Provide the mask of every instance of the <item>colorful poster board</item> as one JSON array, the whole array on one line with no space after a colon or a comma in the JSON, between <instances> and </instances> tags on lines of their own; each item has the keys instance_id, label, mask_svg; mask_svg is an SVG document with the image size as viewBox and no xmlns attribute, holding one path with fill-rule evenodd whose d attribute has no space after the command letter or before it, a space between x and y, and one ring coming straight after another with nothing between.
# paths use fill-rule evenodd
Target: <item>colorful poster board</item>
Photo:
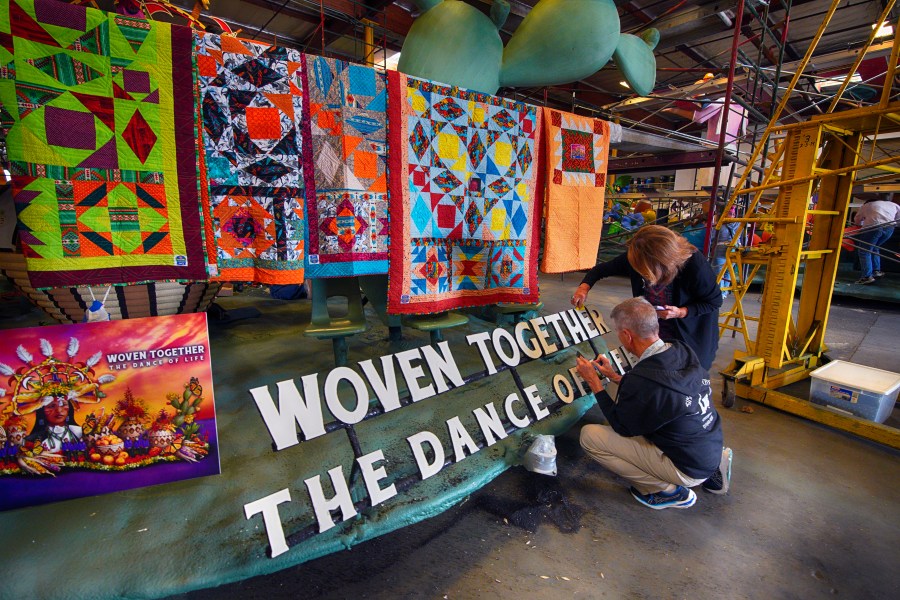
<instances>
[{"instance_id":1,"label":"colorful poster board","mask_svg":"<svg viewBox=\"0 0 900 600\"><path fill-rule=\"evenodd\" d=\"M160 317L8 330L3 332L4 340L0 355L0 510L113 492L220 473L210 351L205 313Z\"/></svg>"}]
</instances>

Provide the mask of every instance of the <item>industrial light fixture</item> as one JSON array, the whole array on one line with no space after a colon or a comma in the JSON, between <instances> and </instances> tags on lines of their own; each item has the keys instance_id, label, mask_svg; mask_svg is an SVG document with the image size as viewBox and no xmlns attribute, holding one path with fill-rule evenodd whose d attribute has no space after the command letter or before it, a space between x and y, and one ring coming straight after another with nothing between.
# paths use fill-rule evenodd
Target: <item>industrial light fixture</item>
<instances>
[{"instance_id":1,"label":"industrial light fixture","mask_svg":"<svg viewBox=\"0 0 900 600\"><path fill-rule=\"evenodd\" d=\"M725 26L730 28L733 24L734 13L730 10L727 10L716 13L716 16L722 21Z\"/></svg>"},{"instance_id":2,"label":"industrial light fixture","mask_svg":"<svg viewBox=\"0 0 900 600\"><path fill-rule=\"evenodd\" d=\"M872 28L875 29L877 25L877 29L875 37L876 38L888 37L892 35L894 31L892 25L887 21L883 21L880 25L876 24L872 24Z\"/></svg>"},{"instance_id":3,"label":"industrial light fixture","mask_svg":"<svg viewBox=\"0 0 900 600\"><path fill-rule=\"evenodd\" d=\"M840 87L846 78L846 75L837 76L824 78L819 79L814 85L818 92L824 92L828 89ZM854 73L850 79L850 83L860 83L862 79L859 73Z\"/></svg>"}]
</instances>

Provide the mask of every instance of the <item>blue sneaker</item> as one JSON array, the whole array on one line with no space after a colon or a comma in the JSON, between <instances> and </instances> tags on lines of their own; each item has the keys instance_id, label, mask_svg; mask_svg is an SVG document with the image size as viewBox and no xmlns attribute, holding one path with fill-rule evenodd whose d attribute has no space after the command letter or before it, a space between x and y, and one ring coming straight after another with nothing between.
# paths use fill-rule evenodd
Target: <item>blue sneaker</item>
<instances>
[{"instance_id":1,"label":"blue sneaker","mask_svg":"<svg viewBox=\"0 0 900 600\"><path fill-rule=\"evenodd\" d=\"M702 484L702 488L706 491L714 494L723 495L728 493L730 486L733 458L733 452L731 448L723 448L721 460L719 468Z\"/></svg>"},{"instance_id":2,"label":"blue sneaker","mask_svg":"<svg viewBox=\"0 0 900 600\"><path fill-rule=\"evenodd\" d=\"M694 505L696 501L696 494L691 490L682 486L678 486L675 491L668 493L660 492L643 495L638 492L633 486L629 489L634 498L644 505L655 510L659 510L669 508L688 508Z\"/></svg>"}]
</instances>

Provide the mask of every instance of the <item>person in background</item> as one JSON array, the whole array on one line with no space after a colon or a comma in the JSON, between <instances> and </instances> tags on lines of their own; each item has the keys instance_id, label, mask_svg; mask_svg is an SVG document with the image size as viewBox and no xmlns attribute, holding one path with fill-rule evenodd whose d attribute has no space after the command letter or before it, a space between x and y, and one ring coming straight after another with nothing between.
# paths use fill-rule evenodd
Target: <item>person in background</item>
<instances>
[{"instance_id":1,"label":"person in background","mask_svg":"<svg viewBox=\"0 0 900 600\"><path fill-rule=\"evenodd\" d=\"M862 227L863 231L854 237L861 243L857 245L862 271L861 277L854 284L868 285L883 277L885 273L881 270L880 249L892 236L897 222L900 218L900 205L888 200L868 200L857 212L853 220L855 224Z\"/></svg>"},{"instance_id":2,"label":"person in background","mask_svg":"<svg viewBox=\"0 0 900 600\"><path fill-rule=\"evenodd\" d=\"M733 451L723 445L721 420L711 401L710 379L691 349L679 341L665 342L659 338L659 323L653 306L642 298L632 298L617 305L609 315L620 342L625 349L640 359L623 377L616 374L607 358L602 355L592 362L579 355L577 359L578 373L590 388L609 425L586 424L580 432L580 444L591 458L629 482L631 494L642 504L652 509L687 508L696 503L696 495L690 488L699 485L711 493L726 494L730 486ZM601 374L619 385L615 400L603 389Z\"/></svg>"},{"instance_id":3,"label":"person in background","mask_svg":"<svg viewBox=\"0 0 900 600\"><path fill-rule=\"evenodd\" d=\"M656 307L661 338L667 341L674 340L684 342L695 352L703 368L708 371L712 365L718 345L718 325L719 309L722 304L722 295L711 267L703 254L695 248L683 237L662 226L648 225L640 229L628 243L627 251L610 261L599 264L589 270L572 296L571 302L576 308L583 305L591 288L600 279L616 275L630 277L633 296L642 296Z\"/></svg>"},{"instance_id":4,"label":"person in background","mask_svg":"<svg viewBox=\"0 0 900 600\"><path fill-rule=\"evenodd\" d=\"M712 265L713 271L716 277L725 264L727 248L737 233L740 224L735 222L724 223L717 233ZM723 288L722 295L723 299L727 297L730 293L725 288L731 287L731 280L729 271L726 268L719 286ZM729 217L734 217L736 213L733 205L728 214Z\"/></svg>"}]
</instances>

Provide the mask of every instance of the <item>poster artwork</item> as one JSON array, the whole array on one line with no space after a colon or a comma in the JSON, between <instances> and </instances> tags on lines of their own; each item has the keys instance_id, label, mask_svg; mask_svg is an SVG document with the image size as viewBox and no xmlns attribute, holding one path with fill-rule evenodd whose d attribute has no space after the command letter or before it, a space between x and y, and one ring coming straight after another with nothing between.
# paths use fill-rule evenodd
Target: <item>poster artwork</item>
<instances>
[{"instance_id":1,"label":"poster artwork","mask_svg":"<svg viewBox=\"0 0 900 600\"><path fill-rule=\"evenodd\" d=\"M115 321L47 326L3 331L4 342L0 351L0 511L210 475L220 473L209 343L205 313Z\"/></svg>"}]
</instances>

